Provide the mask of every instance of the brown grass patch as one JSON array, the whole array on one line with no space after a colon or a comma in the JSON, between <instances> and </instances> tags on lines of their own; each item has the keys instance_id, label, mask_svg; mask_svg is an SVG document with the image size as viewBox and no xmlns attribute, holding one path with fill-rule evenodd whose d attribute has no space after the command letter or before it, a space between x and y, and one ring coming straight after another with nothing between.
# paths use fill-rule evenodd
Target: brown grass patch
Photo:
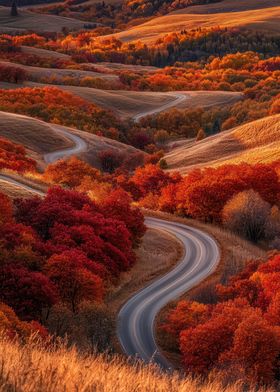
<instances>
[{"instance_id":1,"label":"brown grass patch","mask_svg":"<svg viewBox=\"0 0 280 392\"><path fill-rule=\"evenodd\" d=\"M73 143L63 136L57 134L51 124L48 124L42 121L28 117L11 113L0 112L0 136L5 137L16 143L21 144L27 149L28 155L34 159L39 163L39 167L41 168L45 165L41 156L45 153L74 146Z\"/></svg>"}]
</instances>

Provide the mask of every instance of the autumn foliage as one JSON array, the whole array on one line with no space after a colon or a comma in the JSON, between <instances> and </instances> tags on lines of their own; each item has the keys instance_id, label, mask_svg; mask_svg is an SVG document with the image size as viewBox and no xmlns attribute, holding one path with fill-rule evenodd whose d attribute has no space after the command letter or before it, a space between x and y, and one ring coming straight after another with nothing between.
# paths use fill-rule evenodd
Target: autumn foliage
<instances>
[{"instance_id":1,"label":"autumn foliage","mask_svg":"<svg viewBox=\"0 0 280 392\"><path fill-rule=\"evenodd\" d=\"M216 289L219 301L216 305L201 304L196 302L182 301L169 313L162 328L169 334L175 337L180 347L183 362L186 370L197 375L205 375L214 370L222 371L237 379L241 378L260 383L271 383L278 379L278 373L280 346L280 319L279 314L280 282L280 257L278 253L265 262L257 261L251 263L238 275L231 278L226 286L218 285Z\"/></svg>"},{"instance_id":2,"label":"autumn foliage","mask_svg":"<svg viewBox=\"0 0 280 392\"><path fill-rule=\"evenodd\" d=\"M25 148L21 145L16 144L12 142L5 138L0 137L0 169L7 169L15 171L21 173L28 171L36 171L36 162L32 159L28 157Z\"/></svg>"},{"instance_id":3,"label":"autumn foliage","mask_svg":"<svg viewBox=\"0 0 280 392\"><path fill-rule=\"evenodd\" d=\"M0 104L1 110L16 113L23 114L39 118L47 122L51 122L68 126L94 133L100 133L105 132L107 128L112 128L117 122L113 115L106 111L97 107L93 104L88 102L81 98L70 93L54 87L30 88L25 88L10 90L0 90Z\"/></svg>"},{"instance_id":4,"label":"autumn foliage","mask_svg":"<svg viewBox=\"0 0 280 392\"><path fill-rule=\"evenodd\" d=\"M0 250L0 300L12 308L15 313L22 320L30 321L35 320L42 321L54 305L61 303L68 307L75 313L83 301L98 302L102 301L106 288L114 283L118 278L121 272L127 270L133 265L135 258L133 247L138 242L145 231L143 216L136 207L131 207L131 200L123 190L111 194L107 200L97 204L84 194L56 187L49 190L45 198L34 197L29 199L17 199L14 204L5 196L0 194L0 233L1 237Z\"/></svg>"}]
</instances>

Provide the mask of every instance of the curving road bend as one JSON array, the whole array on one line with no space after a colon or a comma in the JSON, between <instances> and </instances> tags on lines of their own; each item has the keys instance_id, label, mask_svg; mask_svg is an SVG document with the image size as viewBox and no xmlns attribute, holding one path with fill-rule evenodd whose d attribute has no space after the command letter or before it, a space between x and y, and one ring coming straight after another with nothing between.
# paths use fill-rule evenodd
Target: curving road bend
<instances>
[{"instance_id":1,"label":"curving road bend","mask_svg":"<svg viewBox=\"0 0 280 392\"><path fill-rule=\"evenodd\" d=\"M151 115L156 114L171 108L178 105L188 99L190 99L190 97L185 94L179 93L170 93L167 95L169 95L175 98L174 100L163 105L158 108L154 109L150 111L142 112L137 114L132 117L132 120L137 123L144 117Z\"/></svg>"},{"instance_id":2,"label":"curving road bend","mask_svg":"<svg viewBox=\"0 0 280 392\"><path fill-rule=\"evenodd\" d=\"M173 367L161 353L156 343L155 336L155 320L156 316L161 309L171 301L179 297L197 284L214 271L220 259L220 253L217 243L207 234L201 231L176 222L168 221L147 217L146 220L146 225L151 228L163 230L177 237L185 247L185 253L180 263L171 271L161 278L157 280L137 293L121 308L118 318L117 334L123 350L130 357L135 357L141 359L147 363L152 362L167 370Z\"/></svg>"},{"instance_id":3,"label":"curving road bend","mask_svg":"<svg viewBox=\"0 0 280 392\"><path fill-rule=\"evenodd\" d=\"M65 130L63 126L55 125L51 124L51 126L56 133L61 135L69 139L70 140L74 143L73 147L48 153L44 155L44 159L47 164L52 163L60 159L81 153L87 151L88 146L84 139L76 135L75 134Z\"/></svg>"}]
</instances>

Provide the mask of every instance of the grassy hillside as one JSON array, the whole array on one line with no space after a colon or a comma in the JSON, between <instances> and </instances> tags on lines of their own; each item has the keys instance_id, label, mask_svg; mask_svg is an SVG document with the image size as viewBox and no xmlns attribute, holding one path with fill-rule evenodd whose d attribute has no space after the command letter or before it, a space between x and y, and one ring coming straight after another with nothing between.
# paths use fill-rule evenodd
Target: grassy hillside
<instances>
[{"instance_id":1,"label":"grassy hillside","mask_svg":"<svg viewBox=\"0 0 280 392\"><path fill-rule=\"evenodd\" d=\"M6 7L0 7L0 32L5 33L10 33L23 31L28 30L36 31L41 32L60 32L64 28L71 30L78 30L84 28L84 22L78 20L52 15L42 15L25 10L20 10L19 16L15 17L10 16L10 9Z\"/></svg>"},{"instance_id":2,"label":"grassy hillside","mask_svg":"<svg viewBox=\"0 0 280 392\"><path fill-rule=\"evenodd\" d=\"M73 349L71 350L61 347L56 350L51 347L47 348L34 344L24 346L6 341L2 337L1 342L0 360L2 364L0 379L1 391L6 392L13 390L21 390L27 392L38 390L45 392L80 391L111 392L115 391L130 392L181 392L185 391L192 392L241 392L243 387L237 384L232 386L224 387L217 381L209 382L196 381L189 378L183 379L175 375L170 375L161 373L151 367L133 366L117 358L110 358L103 356L82 356Z\"/></svg>"},{"instance_id":3,"label":"grassy hillside","mask_svg":"<svg viewBox=\"0 0 280 392\"><path fill-rule=\"evenodd\" d=\"M13 67L20 68L27 72L28 76L29 76L34 80L40 80L44 79L54 78L59 81L65 78L76 78L81 79L87 77L103 79L114 82L118 80L118 76L113 74L104 73L91 71L87 71L74 69L65 69L49 68L45 68L34 66L30 66L24 65L2 60L0 60L0 65L8 66Z\"/></svg>"},{"instance_id":4,"label":"grassy hillside","mask_svg":"<svg viewBox=\"0 0 280 392\"><path fill-rule=\"evenodd\" d=\"M261 162L266 163L272 162L280 158L280 115L268 117L249 123L207 138L199 142L191 141L185 141L179 142L177 147L173 148L165 157L170 169L178 169L181 173L185 173L194 167L213 166L218 166L223 164L244 162L253 163Z\"/></svg>"},{"instance_id":5,"label":"grassy hillside","mask_svg":"<svg viewBox=\"0 0 280 392\"><path fill-rule=\"evenodd\" d=\"M51 125L39 120L24 116L4 112L0 112L0 136L8 138L14 142L23 145L28 149L41 154L61 148L71 147L72 143L62 136L58 135L52 127Z\"/></svg>"},{"instance_id":6,"label":"grassy hillside","mask_svg":"<svg viewBox=\"0 0 280 392\"><path fill-rule=\"evenodd\" d=\"M201 27L207 28L215 26L226 27L241 27L263 31L276 32L280 32L280 8L279 3L275 0L250 0L242 1L228 0L214 4L199 6L195 6L180 10L161 17L154 18L147 22L114 35L119 39L125 42L139 40L149 43L155 41L162 35L173 32Z\"/></svg>"},{"instance_id":7,"label":"grassy hillside","mask_svg":"<svg viewBox=\"0 0 280 392\"><path fill-rule=\"evenodd\" d=\"M126 145L114 140L99 136L94 135L86 132L61 126L49 124L45 122L29 117L19 115L10 113L0 112L0 135L25 146L29 155L35 159L43 165L43 154L60 149L68 148L73 146L73 143L59 133L60 129L74 133L86 140L89 149L83 154L83 158L95 166L99 166L98 154L103 151L108 149L117 151L127 155L135 153L137 151L133 146Z\"/></svg>"}]
</instances>

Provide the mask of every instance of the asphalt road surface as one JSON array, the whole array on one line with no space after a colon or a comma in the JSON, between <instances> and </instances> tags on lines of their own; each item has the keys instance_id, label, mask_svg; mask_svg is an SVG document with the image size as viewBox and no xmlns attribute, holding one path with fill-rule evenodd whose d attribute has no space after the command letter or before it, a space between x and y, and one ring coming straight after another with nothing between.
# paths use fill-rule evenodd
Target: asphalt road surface
<instances>
[{"instance_id":1,"label":"asphalt road surface","mask_svg":"<svg viewBox=\"0 0 280 392\"><path fill-rule=\"evenodd\" d=\"M57 134L64 136L73 142L74 146L72 147L48 153L44 155L44 159L47 164L52 163L60 159L68 157L79 154L79 153L87 151L87 143L80 137L76 135L75 134L65 130L64 127L58 125L50 124L49 123L54 130Z\"/></svg>"},{"instance_id":2,"label":"asphalt road surface","mask_svg":"<svg viewBox=\"0 0 280 392\"><path fill-rule=\"evenodd\" d=\"M185 253L181 261L173 270L140 291L131 298L121 309L118 316L117 334L123 350L130 357L135 357L141 359L147 363L153 362L166 370L173 367L161 353L155 341L155 318L159 311L171 301L179 297L197 284L214 271L220 259L220 253L216 242L207 234L201 231L176 222L168 221L147 217L146 224L148 227L166 231L177 237L181 242L185 249Z\"/></svg>"},{"instance_id":3,"label":"asphalt road surface","mask_svg":"<svg viewBox=\"0 0 280 392\"><path fill-rule=\"evenodd\" d=\"M156 114L171 108L178 105L188 99L190 98L185 94L179 93L170 93L167 95L169 95L175 98L174 100L163 105L158 108L148 111L142 112L137 114L132 117L132 120L137 123L138 122L144 117L151 115Z\"/></svg>"}]
</instances>

